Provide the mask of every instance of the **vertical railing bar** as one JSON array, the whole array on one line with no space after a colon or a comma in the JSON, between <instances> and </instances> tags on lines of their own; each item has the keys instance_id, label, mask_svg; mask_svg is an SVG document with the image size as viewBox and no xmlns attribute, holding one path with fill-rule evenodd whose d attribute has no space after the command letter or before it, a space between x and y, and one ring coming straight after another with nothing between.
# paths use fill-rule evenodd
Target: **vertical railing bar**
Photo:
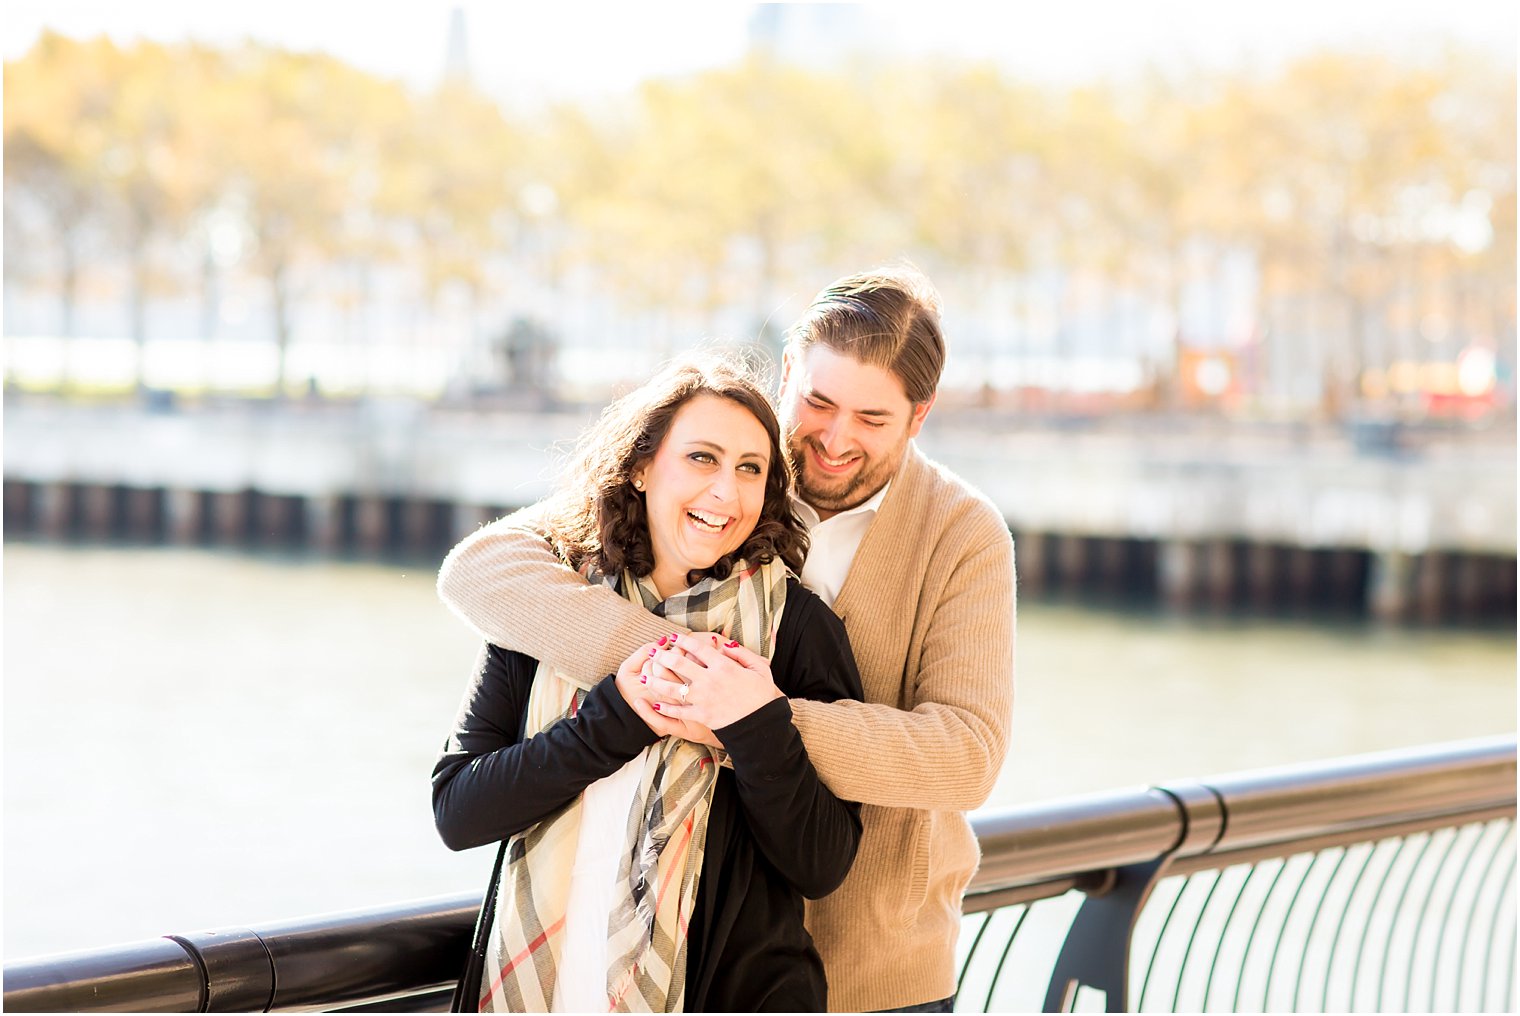
<instances>
[{"instance_id":1,"label":"vertical railing bar","mask_svg":"<svg viewBox=\"0 0 1520 1016\"><path fill-rule=\"evenodd\" d=\"M1269 961L1263 995L1262 1006L1263 1012L1267 1011L1267 1001L1270 996L1270 990L1278 959L1287 929L1302 893L1303 888L1322 857L1326 855L1322 852L1315 852L1304 870L1285 910L1274 947Z\"/></svg>"},{"instance_id":2,"label":"vertical railing bar","mask_svg":"<svg viewBox=\"0 0 1520 1016\"><path fill-rule=\"evenodd\" d=\"M991 1012L992 999L999 981L1004 966L1023 923L1029 912L1029 907L1027 906L1021 912L1010 933L1006 944L993 973L984 1004L982 1012Z\"/></svg>"},{"instance_id":3,"label":"vertical railing bar","mask_svg":"<svg viewBox=\"0 0 1520 1016\"><path fill-rule=\"evenodd\" d=\"M1303 956L1295 983L1291 1008L1295 1012L1299 1011L1299 1001L1308 959L1316 932L1319 927L1321 918L1325 912L1325 902L1334 886L1337 878L1349 853L1349 848L1342 847L1334 867L1331 872L1317 906L1305 939ZM1329 968L1327 964L1326 973L1326 991L1328 991Z\"/></svg>"},{"instance_id":4,"label":"vertical railing bar","mask_svg":"<svg viewBox=\"0 0 1520 1016\"><path fill-rule=\"evenodd\" d=\"M1155 945L1148 961L1146 971L1136 1004L1136 1012L1144 1012L1145 1000L1152 974L1170 923L1183 897L1192 883L1192 874L1184 878L1182 886L1172 901L1158 934Z\"/></svg>"},{"instance_id":5,"label":"vertical railing bar","mask_svg":"<svg viewBox=\"0 0 1520 1016\"><path fill-rule=\"evenodd\" d=\"M1230 1011L1239 1012L1240 995L1245 979L1244 974L1254 942L1264 914L1288 865L1289 858L1284 858L1276 871L1255 917L1242 954L1241 969L1241 977L1237 979L1236 987Z\"/></svg>"},{"instance_id":6,"label":"vertical railing bar","mask_svg":"<svg viewBox=\"0 0 1520 1016\"><path fill-rule=\"evenodd\" d=\"M1386 987L1388 963L1392 953L1393 940L1397 932L1399 914L1401 913L1410 888L1417 876L1423 860L1435 838L1434 833L1424 833L1424 840L1396 902L1390 924L1388 939L1379 973L1378 989L1374 1009L1378 1012L1384 1012L1383 995Z\"/></svg>"},{"instance_id":7,"label":"vertical railing bar","mask_svg":"<svg viewBox=\"0 0 1520 1016\"><path fill-rule=\"evenodd\" d=\"M1508 940L1503 953L1508 956L1505 979L1506 989L1504 1012L1514 1012L1514 990L1515 943L1516 927L1515 922L1511 920L1506 926ZM1501 905L1506 896L1501 896Z\"/></svg>"},{"instance_id":8,"label":"vertical railing bar","mask_svg":"<svg viewBox=\"0 0 1520 1016\"><path fill-rule=\"evenodd\" d=\"M1497 861L1505 852L1502 848L1506 842L1510 840L1514 832L1514 823L1512 820L1502 825L1494 822L1493 827L1504 830L1474 887L1473 902L1458 951L1458 971L1456 995L1453 1006L1453 1011L1460 1011L1467 964L1469 938L1473 927L1476 923L1483 899L1483 887L1487 883Z\"/></svg>"},{"instance_id":9,"label":"vertical railing bar","mask_svg":"<svg viewBox=\"0 0 1520 1016\"><path fill-rule=\"evenodd\" d=\"M1215 871L1215 877L1205 897L1187 944L1182 962L1179 966L1177 980L1170 1011L1175 1013L1180 999L1180 994L1186 971L1199 930L1207 914L1210 903L1224 875L1224 868Z\"/></svg>"},{"instance_id":10,"label":"vertical railing bar","mask_svg":"<svg viewBox=\"0 0 1520 1016\"><path fill-rule=\"evenodd\" d=\"M966 958L961 968L957 982L957 987L956 991L958 995L962 989L965 979L974 960L982 938L997 911L995 910L986 912L968 951Z\"/></svg>"},{"instance_id":11,"label":"vertical railing bar","mask_svg":"<svg viewBox=\"0 0 1520 1016\"><path fill-rule=\"evenodd\" d=\"M1335 969L1334 961L1341 941L1347 918L1352 909L1363 877L1370 865L1371 860L1384 843L1392 841L1385 841L1367 844L1368 849L1362 860L1347 896L1346 904L1342 911L1332 938L1326 965L1326 984L1320 1007L1322 1011L1330 1011L1328 1000L1330 985L1330 979ZM1349 1011L1354 999L1352 995L1347 996L1347 1010Z\"/></svg>"},{"instance_id":12,"label":"vertical railing bar","mask_svg":"<svg viewBox=\"0 0 1520 1016\"><path fill-rule=\"evenodd\" d=\"M1424 924L1424 920L1441 874L1457 842L1458 832L1454 829L1432 873L1430 884L1425 891L1425 895L1414 923L1410 944L1408 961L1405 966L1405 977L1403 1011L1408 1011L1412 988L1413 972L1419 942Z\"/></svg>"},{"instance_id":13,"label":"vertical railing bar","mask_svg":"<svg viewBox=\"0 0 1520 1016\"><path fill-rule=\"evenodd\" d=\"M1515 872L1516 854L1511 851L1505 875L1498 894L1488 933L1484 938L1491 943L1498 923L1499 918L1504 909L1504 902ZM1485 951L1482 980L1483 989L1479 1004L1480 1010L1486 1010L1489 988L1489 968L1494 949L1491 945Z\"/></svg>"},{"instance_id":14,"label":"vertical railing bar","mask_svg":"<svg viewBox=\"0 0 1520 1016\"><path fill-rule=\"evenodd\" d=\"M1458 873L1452 884L1451 894L1441 918L1431 966L1431 980L1426 1009L1433 1012L1439 985L1441 962L1449 936L1445 931L1450 925L1452 914L1472 866L1472 861L1480 844L1489 831L1480 824L1462 827L1464 831L1469 828L1475 830L1464 856L1456 867Z\"/></svg>"},{"instance_id":15,"label":"vertical railing bar","mask_svg":"<svg viewBox=\"0 0 1520 1016\"><path fill-rule=\"evenodd\" d=\"M1353 976L1351 988L1350 1011L1355 1011L1356 991L1359 980L1369 935L1378 909L1385 898L1384 891L1393 872L1397 868L1399 860L1412 841L1407 835L1399 840L1399 845L1383 874L1382 880L1373 896L1372 904L1363 927L1362 937L1358 946L1356 963L1353 969Z\"/></svg>"},{"instance_id":16,"label":"vertical railing bar","mask_svg":"<svg viewBox=\"0 0 1520 1016\"><path fill-rule=\"evenodd\" d=\"M1253 864L1237 892L1218 939L1207 976L1203 1007L1204 1011L1208 1011L1209 1000L1214 984L1215 970L1225 942L1239 906L1251 882L1262 869L1259 864Z\"/></svg>"}]
</instances>

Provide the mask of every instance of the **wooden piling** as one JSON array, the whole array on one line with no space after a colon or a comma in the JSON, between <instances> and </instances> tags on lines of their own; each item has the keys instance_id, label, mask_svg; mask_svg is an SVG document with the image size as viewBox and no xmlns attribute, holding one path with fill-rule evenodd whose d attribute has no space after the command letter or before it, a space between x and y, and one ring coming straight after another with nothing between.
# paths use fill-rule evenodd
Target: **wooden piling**
<instances>
[{"instance_id":1,"label":"wooden piling","mask_svg":"<svg viewBox=\"0 0 1520 1016\"><path fill-rule=\"evenodd\" d=\"M308 546L322 554L331 554L341 549L343 540L342 511L342 498L332 494L321 494L307 497L301 505L304 515L304 528Z\"/></svg>"},{"instance_id":2,"label":"wooden piling","mask_svg":"<svg viewBox=\"0 0 1520 1016\"><path fill-rule=\"evenodd\" d=\"M1367 611L1372 617L1386 621L1398 621L1408 616L1413 606L1415 562L1409 555L1397 550L1385 550L1372 555L1366 591Z\"/></svg>"},{"instance_id":3,"label":"wooden piling","mask_svg":"<svg viewBox=\"0 0 1520 1016\"><path fill-rule=\"evenodd\" d=\"M126 531L133 540L150 541L158 539L162 531L163 514L161 493L158 489L142 488L128 488L125 495Z\"/></svg>"},{"instance_id":4,"label":"wooden piling","mask_svg":"<svg viewBox=\"0 0 1520 1016\"><path fill-rule=\"evenodd\" d=\"M1162 541L1159 549L1158 566L1158 583L1160 592L1165 601L1174 606L1185 606L1191 604L1199 591L1200 573L1198 545L1191 541L1177 540Z\"/></svg>"},{"instance_id":5,"label":"wooden piling","mask_svg":"<svg viewBox=\"0 0 1520 1016\"><path fill-rule=\"evenodd\" d=\"M1125 540L1096 540L1097 549L1096 564L1097 579L1107 593L1122 593L1129 575L1129 543Z\"/></svg>"},{"instance_id":6,"label":"wooden piling","mask_svg":"<svg viewBox=\"0 0 1520 1016\"><path fill-rule=\"evenodd\" d=\"M1452 562L1452 611L1463 618L1472 619L1480 615L1485 597L1485 573L1482 558L1474 554L1455 555Z\"/></svg>"},{"instance_id":7,"label":"wooden piling","mask_svg":"<svg viewBox=\"0 0 1520 1016\"><path fill-rule=\"evenodd\" d=\"M39 484L37 492L37 528L40 533L48 538L60 539L68 537L73 527L77 491L70 485L61 481Z\"/></svg>"},{"instance_id":8,"label":"wooden piling","mask_svg":"<svg viewBox=\"0 0 1520 1016\"><path fill-rule=\"evenodd\" d=\"M1289 605L1296 610L1308 607L1314 599L1315 563L1315 555L1311 549L1304 547L1290 547L1285 550L1284 570L1285 586Z\"/></svg>"},{"instance_id":9,"label":"wooden piling","mask_svg":"<svg viewBox=\"0 0 1520 1016\"><path fill-rule=\"evenodd\" d=\"M450 510L450 526L452 540L457 543L494 518L494 513L485 506L465 503L456 503Z\"/></svg>"},{"instance_id":10,"label":"wooden piling","mask_svg":"<svg viewBox=\"0 0 1520 1016\"><path fill-rule=\"evenodd\" d=\"M1214 540L1203 545L1203 582L1209 604L1215 607L1229 606L1233 601L1237 572L1233 543L1225 540Z\"/></svg>"},{"instance_id":11,"label":"wooden piling","mask_svg":"<svg viewBox=\"0 0 1520 1016\"><path fill-rule=\"evenodd\" d=\"M439 542L438 507L432 500L409 500L403 505L402 524L404 545L409 551L420 552L434 549Z\"/></svg>"},{"instance_id":12,"label":"wooden piling","mask_svg":"<svg viewBox=\"0 0 1520 1016\"><path fill-rule=\"evenodd\" d=\"M1059 538L1057 543L1056 564L1059 584L1066 589L1079 589L1083 585L1088 565L1089 553L1089 541L1082 536L1068 534Z\"/></svg>"},{"instance_id":13,"label":"wooden piling","mask_svg":"<svg viewBox=\"0 0 1520 1016\"><path fill-rule=\"evenodd\" d=\"M1421 557L1415 578L1415 614L1422 621L1429 623L1439 621L1445 613L1448 563L1446 554L1430 550Z\"/></svg>"},{"instance_id":14,"label":"wooden piling","mask_svg":"<svg viewBox=\"0 0 1520 1016\"><path fill-rule=\"evenodd\" d=\"M1044 533L1026 532L1018 535L1015 548L1017 581L1020 590L1038 594L1046 587L1046 572L1048 561L1049 538Z\"/></svg>"},{"instance_id":15,"label":"wooden piling","mask_svg":"<svg viewBox=\"0 0 1520 1016\"><path fill-rule=\"evenodd\" d=\"M209 496L209 510L212 531L217 541L222 544L239 545L246 541L250 520L249 491L217 491Z\"/></svg>"},{"instance_id":16,"label":"wooden piling","mask_svg":"<svg viewBox=\"0 0 1520 1016\"><path fill-rule=\"evenodd\" d=\"M257 498L255 510L255 537L257 542L267 545L289 545L294 543L299 535L299 525L298 506L295 498L276 495L264 495Z\"/></svg>"},{"instance_id":17,"label":"wooden piling","mask_svg":"<svg viewBox=\"0 0 1520 1016\"><path fill-rule=\"evenodd\" d=\"M164 492L164 532L168 541L175 544L187 545L199 542L204 529L206 496L196 490L171 489Z\"/></svg>"},{"instance_id":18,"label":"wooden piling","mask_svg":"<svg viewBox=\"0 0 1520 1016\"><path fill-rule=\"evenodd\" d=\"M1271 544L1253 543L1247 548L1245 568L1245 582L1252 605L1258 609L1269 609L1277 604L1281 549Z\"/></svg>"},{"instance_id":19,"label":"wooden piling","mask_svg":"<svg viewBox=\"0 0 1520 1016\"><path fill-rule=\"evenodd\" d=\"M387 546L390 537L389 526L389 505L386 498L378 496L368 496L355 499L355 544L366 553L376 554L383 553Z\"/></svg>"}]
</instances>

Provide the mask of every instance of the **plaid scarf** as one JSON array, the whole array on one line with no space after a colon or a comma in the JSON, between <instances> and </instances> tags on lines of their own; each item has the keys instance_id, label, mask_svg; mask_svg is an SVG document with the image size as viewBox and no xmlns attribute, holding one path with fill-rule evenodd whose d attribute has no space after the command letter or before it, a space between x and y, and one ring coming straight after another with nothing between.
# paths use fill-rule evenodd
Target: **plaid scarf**
<instances>
[{"instance_id":1,"label":"plaid scarf","mask_svg":"<svg viewBox=\"0 0 1520 1016\"><path fill-rule=\"evenodd\" d=\"M640 785L631 812L608 927L607 1012L679 1012L683 1008L688 928L700 877L710 807L721 751L669 736L644 751ZM581 822L580 795L555 815L509 839L487 948L480 1006L481 1012L548 1012L553 1003L571 879ZM622 576L621 593L652 612L692 630L716 632L769 659L785 601L786 566L778 560L757 567L738 561L727 580L707 579L661 602L651 580ZM529 737L577 711L588 690L540 662L529 698L526 733ZM588 579L614 585L613 578L586 572Z\"/></svg>"}]
</instances>

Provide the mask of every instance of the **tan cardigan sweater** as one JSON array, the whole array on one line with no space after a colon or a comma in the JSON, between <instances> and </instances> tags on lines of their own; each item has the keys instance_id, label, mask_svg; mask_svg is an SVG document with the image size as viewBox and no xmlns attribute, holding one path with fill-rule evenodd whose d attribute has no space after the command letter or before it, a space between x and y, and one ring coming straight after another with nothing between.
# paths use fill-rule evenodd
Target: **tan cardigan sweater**
<instances>
[{"instance_id":1,"label":"tan cardigan sweater","mask_svg":"<svg viewBox=\"0 0 1520 1016\"><path fill-rule=\"evenodd\" d=\"M808 925L825 963L832 1011L868 1011L914 1005L947 997L955 991L955 954L962 894L980 858L965 812L986 802L1006 753L1013 688L1015 600L1013 545L1005 522L991 503L950 472L929 461L910 443L903 464L860 545L834 607L846 625L864 685L865 702L793 702L794 717L808 752L824 781L841 797L862 802L863 836L852 871L838 891L808 906ZM531 509L484 526L453 549L440 570L439 591L445 602L487 640L592 679L611 672L637 647L671 632L671 625L601 587L591 587L558 561L534 530Z\"/></svg>"}]
</instances>

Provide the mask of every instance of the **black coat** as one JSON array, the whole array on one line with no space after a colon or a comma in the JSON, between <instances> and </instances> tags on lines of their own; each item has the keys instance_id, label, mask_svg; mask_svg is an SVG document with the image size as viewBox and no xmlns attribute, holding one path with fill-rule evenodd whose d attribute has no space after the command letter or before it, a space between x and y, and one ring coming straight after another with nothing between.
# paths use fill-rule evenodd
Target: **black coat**
<instances>
[{"instance_id":1,"label":"black coat","mask_svg":"<svg viewBox=\"0 0 1520 1016\"><path fill-rule=\"evenodd\" d=\"M717 733L728 752L734 769L721 768L712 801L702 873L690 929L685 1006L688 1011L825 1011L826 987L822 964L803 923L803 898L819 898L836 888L847 874L861 835L859 805L838 800L819 780L793 724L788 700L779 698ZM502 840L554 814L596 780L611 775L656 739L622 698L610 675L593 688L576 714L529 738L523 739L526 707L536 661L488 644L433 774L435 822L445 843L456 851ZM792 579L771 663L775 683L786 696L827 701L862 697L861 684L842 622L812 593Z\"/></svg>"}]
</instances>

